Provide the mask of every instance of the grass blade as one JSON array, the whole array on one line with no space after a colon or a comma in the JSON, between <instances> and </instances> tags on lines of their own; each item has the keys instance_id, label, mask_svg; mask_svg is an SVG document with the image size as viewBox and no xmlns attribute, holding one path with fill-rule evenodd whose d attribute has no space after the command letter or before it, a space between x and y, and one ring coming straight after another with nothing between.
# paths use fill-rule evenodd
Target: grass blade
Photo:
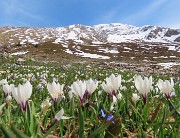
<instances>
[{"instance_id":1,"label":"grass blade","mask_svg":"<svg viewBox=\"0 0 180 138\"><path fill-rule=\"evenodd\" d=\"M1 126L1 130L6 138L15 138L15 136L13 132L8 129L4 126Z\"/></svg>"},{"instance_id":2,"label":"grass blade","mask_svg":"<svg viewBox=\"0 0 180 138\"><path fill-rule=\"evenodd\" d=\"M18 138L28 138L30 137L26 135L21 131L15 127L13 125L12 129L14 133L15 133Z\"/></svg>"}]
</instances>

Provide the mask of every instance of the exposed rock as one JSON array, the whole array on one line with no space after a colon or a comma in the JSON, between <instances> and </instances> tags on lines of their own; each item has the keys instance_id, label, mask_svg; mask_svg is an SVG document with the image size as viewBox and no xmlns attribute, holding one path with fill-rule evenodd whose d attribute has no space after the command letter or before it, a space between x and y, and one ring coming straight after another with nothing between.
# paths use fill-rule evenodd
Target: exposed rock
<instances>
[{"instance_id":1,"label":"exposed rock","mask_svg":"<svg viewBox=\"0 0 180 138\"><path fill-rule=\"evenodd\" d=\"M176 42L180 42L180 36L178 37L174 40Z\"/></svg>"},{"instance_id":2,"label":"exposed rock","mask_svg":"<svg viewBox=\"0 0 180 138\"><path fill-rule=\"evenodd\" d=\"M180 30L172 29L168 29L164 36L171 37L173 35L179 35L180 34Z\"/></svg>"}]
</instances>

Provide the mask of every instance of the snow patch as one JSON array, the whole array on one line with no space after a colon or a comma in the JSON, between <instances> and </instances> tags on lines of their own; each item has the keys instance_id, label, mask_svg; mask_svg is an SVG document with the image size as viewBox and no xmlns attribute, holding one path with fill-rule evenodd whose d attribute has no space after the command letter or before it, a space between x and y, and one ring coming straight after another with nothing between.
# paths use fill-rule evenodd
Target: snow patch
<instances>
[{"instance_id":1,"label":"snow patch","mask_svg":"<svg viewBox=\"0 0 180 138\"><path fill-rule=\"evenodd\" d=\"M168 50L176 51L176 47L174 46L168 46Z\"/></svg>"},{"instance_id":2,"label":"snow patch","mask_svg":"<svg viewBox=\"0 0 180 138\"><path fill-rule=\"evenodd\" d=\"M163 66L165 70L166 69L167 69L177 65L180 65L180 63L168 62L166 63L158 63L157 65Z\"/></svg>"},{"instance_id":3,"label":"snow patch","mask_svg":"<svg viewBox=\"0 0 180 138\"><path fill-rule=\"evenodd\" d=\"M66 49L65 52L69 54L73 54L73 53L70 49Z\"/></svg>"},{"instance_id":4,"label":"snow patch","mask_svg":"<svg viewBox=\"0 0 180 138\"><path fill-rule=\"evenodd\" d=\"M99 59L110 59L110 57L96 54L86 53L82 52L82 53L77 52L74 54L79 55L82 57L85 57Z\"/></svg>"},{"instance_id":5,"label":"snow patch","mask_svg":"<svg viewBox=\"0 0 180 138\"><path fill-rule=\"evenodd\" d=\"M52 43L58 44L63 40L60 38L58 38L53 42Z\"/></svg>"},{"instance_id":6,"label":"snow patch","mask_svg":"<svg viewBox=\"0 0 180 138\"><path fill-rule=\"evenodd\" d=\"M102 51L105 53L109 53L116 54L120 52L116 49L111 49L111 50L107 48L103 49L103 48L98 49Z\"/></svg>"},{"instance_id":7,"label":"snow patch","mask_svg":"<svg viewBox=\"0 0 180 138\"><path fill-rule=\"evenodd\" d=\"M125 42L129 42L131 40L128 40L125 38L118 35L109 35L107 39L109 43L118 43Z\"/></svg>"},{"instance_id":8,"label":"snow patch","mask_svg":"<svg viewBox=\"0 0 180 138\"><path fill-rule=\"evenodd\" d=\"M30 51L23 51L21 52L17 52L10 54L13 55L23 55L28 53Z\"/></svg>"}]
</instances>

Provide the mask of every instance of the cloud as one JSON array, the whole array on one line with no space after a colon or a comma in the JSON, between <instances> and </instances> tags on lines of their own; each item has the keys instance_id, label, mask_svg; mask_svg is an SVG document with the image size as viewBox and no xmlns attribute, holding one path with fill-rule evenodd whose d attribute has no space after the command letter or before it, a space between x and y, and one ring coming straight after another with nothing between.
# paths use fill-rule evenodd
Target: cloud
<instances>
[{"instance_id":1,"label":"cloud","mask_svg":"<svg viewBox=\"0 0 180 138\"><path fill-rule=\"evenodd\" d=\"M18 0L6 0L1 2L1 7L0 13L1 11L1 18L8 24L23 25L30 25L29 22L29 21L33 22L32 21L44 22L44 20L41 15L38 14L34 3L30 1L31 2L21 1L21 2ZM7 23L8 22L10 23Z\"/></svg>"},{"instance_id":2,"label":"cloud","mask_svg":"<svg viewBox=\"0 0 180 138\"><path fill-rule=\"evenodd\" d=\"M166 5L162 15L159 17L160 19L158 23L157 23L158 25L172 28L180 29L180 7L179 9L180 1L178 0L172 0L170 1L166 4Z\"/></svg>"},{"instance_id":3,"label":"cloud","mask_svg":"<svg viewBox=\"0 0 180 138\"><path fill-rule=\"evenodd\" d=\"M123 22L131 23L135 23L134 24L140 20L147 18L148 18L148 16L155 13L159 8L160 7L166 2L169 0L156 0L154 1L150 4L151 5L146 6L145 5L143 9L141 9L135 13L127 17L122 19Z\"/></svg>"},{"instance_id":4,"label":"cloud","mask_svg":"<svg viewBox=\"0 0 180 138\"><path fill-rule=\"evenodd\" d=\"M129 7L125 8L127 10L123 10L122 6L120 5L116 6L118 7L113 7L113 8L106 12L102 15L101 15L97 18L96 18L94 22L106 22L104 23L120 22L130 24L136 24L140 22L142 22L140 21L146 19L150 16L149 15L153 14L164 4L169 0L154 0L148 5L141 5L141 7L144 7L131 14L127 12L127 11ZM139 3L133 3L133 2L130 4L141 4Z\"/></svg>"}]
</instances>

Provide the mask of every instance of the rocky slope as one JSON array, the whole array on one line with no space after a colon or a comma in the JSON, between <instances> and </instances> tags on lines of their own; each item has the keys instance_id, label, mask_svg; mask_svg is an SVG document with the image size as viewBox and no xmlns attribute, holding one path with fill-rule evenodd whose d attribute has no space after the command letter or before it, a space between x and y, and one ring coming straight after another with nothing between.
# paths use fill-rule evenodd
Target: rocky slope
<instances>
[{"instance_id":1,"label":"rocky slope","mask_svg":"<svg viewBox=\"0 0 180 138\"><path fill-rule=\"evenodd\" d=\"M119 64L124 66L127 65L127 68L131 67L130 69L137 68L140 64L140 67L148 66L148 71L150 67L158 71L161 66L163 70L174 69L169 72L177 71L175 72L179 75L180 61L180 29L172 29L163 27L153 26L149 26L137 27L129 25L121 24L115 24L103 24L92 26L76 25L72 25L64 27L50 28L43 28L21 27L0 27L0 54L17 56L23 58L28 58L46 61L78 62L83 63L83 62L98 63L108 63Z\"/></svg>"}]
</instances>

